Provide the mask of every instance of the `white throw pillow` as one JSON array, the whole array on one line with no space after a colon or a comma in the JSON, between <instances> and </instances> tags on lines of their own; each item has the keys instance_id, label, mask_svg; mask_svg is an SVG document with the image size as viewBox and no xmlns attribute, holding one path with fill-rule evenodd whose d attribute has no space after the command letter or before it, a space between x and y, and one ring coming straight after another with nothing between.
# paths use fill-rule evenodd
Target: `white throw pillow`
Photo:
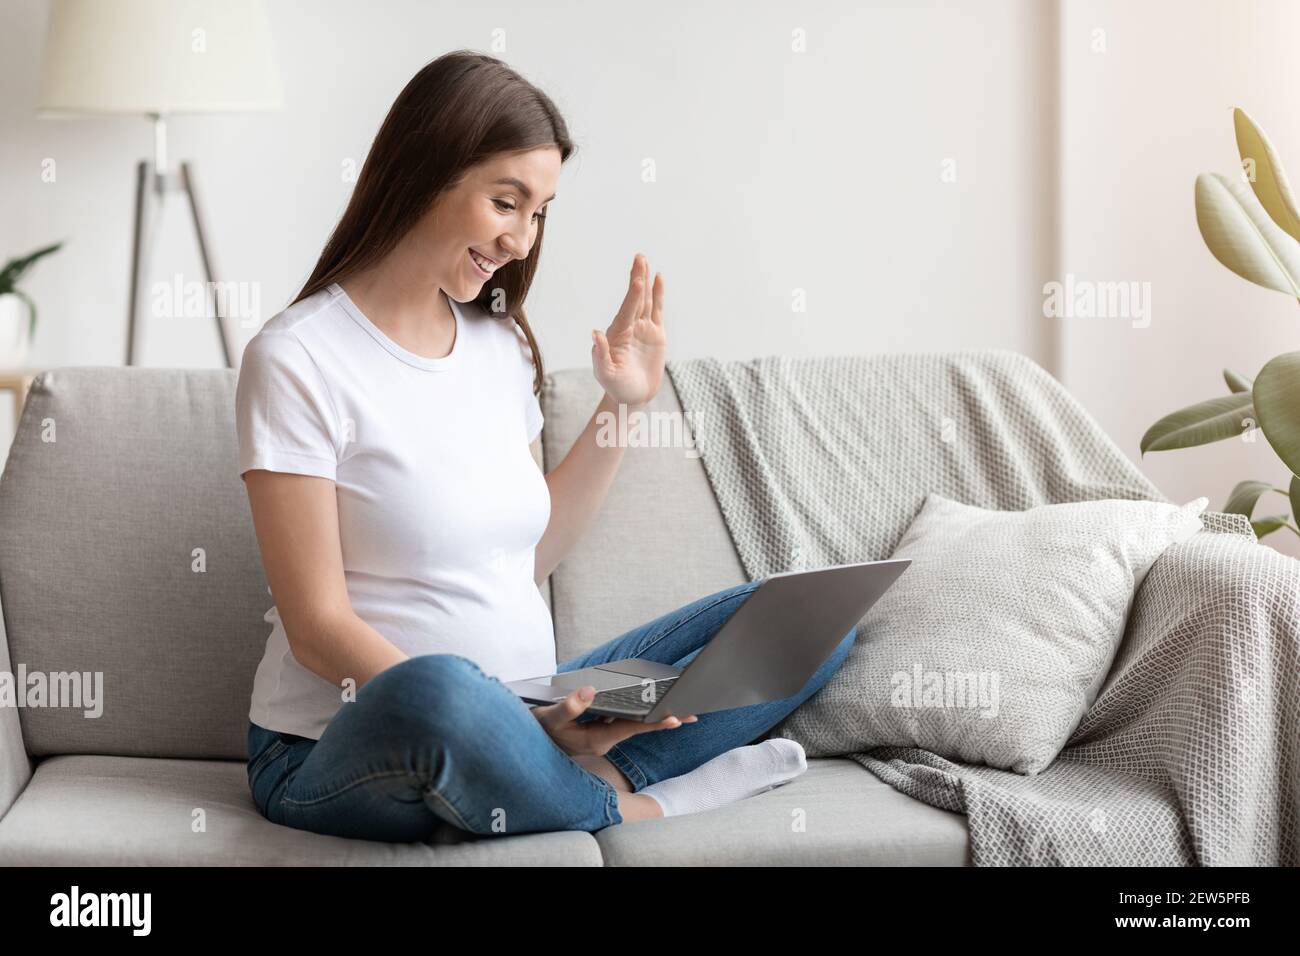
<instances>
[{"instance_id":1,"label":"white throw pillow","mask_svg":"<svg viewBox=\"0 0 1300 956\"><path fill-rule=\"evenodd\" d=\"M931 493L891 557L912 559L912 564L865 617L850 655L831 681L786 720L780 735L801 741L810 756L840 755L886 745L919 747L952 759L1036 775L1056 758L1099 692L1122 639L1134 595L1149 569L1165 550L1199 532L1208 499L1203 496L1183 506L1143 500L1102 500L1047 505L1016 512L994 511L968 505Z\"/></svg>"}]
</instances>

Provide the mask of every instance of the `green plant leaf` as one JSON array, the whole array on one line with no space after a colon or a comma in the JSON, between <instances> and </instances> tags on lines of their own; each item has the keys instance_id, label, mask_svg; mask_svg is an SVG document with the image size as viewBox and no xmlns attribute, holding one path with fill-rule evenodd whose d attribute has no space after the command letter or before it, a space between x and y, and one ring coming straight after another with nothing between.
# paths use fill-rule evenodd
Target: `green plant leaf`
<instances>
[{"instance_id":1,"label":"green plant leaf","mask_svg":"<svg viewBox=\"0 0 1300 956\"><path fill-rule=\"evenodd\" d=\"M1225 513L1235 513L1250 518L1260 496L1273 488L1269 482L1252 480L1248 480L1237 483L1222 510Z\"/></svg>"},{"instance_id":2,"label":"green plant leaf","mask_svg":"<svg viewBox=\"0 0 1300 956\"><path fill-rule=\"evenodd\" d=\"M1289 515L1283 514L1268 517L1250 522L1257 538L1262 538L1268 534L1287 526Z\"/></svg>"},{"instance_id":3,"label":"green plant leaf","mask_svg":"<svg viewBox=\"0 0 1300 956\"><path fill-rule=\"evenodd\" d=\"M1300 515L1300 478L1293 474L1289 486L1289 498L1293 509L1292 514Z\"/></svg>"},{"instance_id":4,"label":"green plant leaf","mask_svg":"<svg viewBox=\"0 0 1300 956\"><path fill-rule=\"evenodd\" d=\"M1249 392L1252 387L1252 380L1224 368L1223 373L1225 381L1229 389L1234 393L1245 392Z\"/></svg>"},{"instance_id":5,"label":"green plant leaf","mask_svg":"<svg viewBox=\"0 0 1300 956\"><path fill-rule=\"evenodd\" d=\"M0 293L13 292L14 287L26 271L40 259L58 250L64 244L60 242L37 250L24 257L18 257L10 260L0 272Z\"/></svg>"},{"instance_id":6,"label":"green plant leaf","mask_svg":"<svg viewBox=\"0 0 1300 956\"><path fill-rule=\"evenodd\" d=\"M1248 186L1217 174L1201 174L1196 178L1195 203L1198 227L1209 250L1222 264L1243 278L1267 288L1300 297L1300 244L1274 223Z\"/></svg>"},{"instance_id":7,"label":"green plant leaf","mask_svg":"<svg viewBox=\"0 0 1300 956\"><path fill-rule=\"evenodd\" d=\"M1152 425L1142 437L1140 447L1143 455L1148 451L1159 451L1197 446L1240 436L1244 425L1255 417L1251 393L1236 393L1226 396L1219 396L1168 414Z\"/></svg>"},{"instance_id":8,"label":"green plant leaf","mask_svg":"<svg viewBox=\"0 0 1300 956\"><path fill-rule=\"evenodd\" d=\"M1239 107L1234 112L1234 125L1239 153L1243 161L1253 160L1255 175L1251 184L1257 198L1274 222L1294 239L1300 240L1300 216L1294 195L1286 178L1280 158L1262 129Z\"/></svg>"},{"instance_id":9,"label":"green plant leaf","mask_svg":"<svg viewBox=\"0 0 1300 956\"><path fill-rule=\"evenodd\" d=\"M1253 401L1259 426L1274 450L1294 475L1300 472L1300 352L1289 352L1273 357L1261 370L1255 380L1252 390Z\"/></svg>"}]
</instances>

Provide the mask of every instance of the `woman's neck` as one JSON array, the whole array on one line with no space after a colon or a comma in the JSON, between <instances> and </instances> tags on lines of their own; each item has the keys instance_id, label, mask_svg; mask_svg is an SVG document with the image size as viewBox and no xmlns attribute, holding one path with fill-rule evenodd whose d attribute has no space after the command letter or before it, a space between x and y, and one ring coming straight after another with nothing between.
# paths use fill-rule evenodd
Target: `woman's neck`
<instances>
[{"instance_id":1,"label":"woman's neck","mask_svg":"<svg viewBox=\"0 0 1300 956\"><path fill-rule=\"evenodd\" d=\"M365 316L401 346L418 355L434 358L446 356L452 349L455 333L455 318L447 297L426 270L417 270L393 254L380 263L343 281L340 285Z\"/></svg>"}]
</instances>

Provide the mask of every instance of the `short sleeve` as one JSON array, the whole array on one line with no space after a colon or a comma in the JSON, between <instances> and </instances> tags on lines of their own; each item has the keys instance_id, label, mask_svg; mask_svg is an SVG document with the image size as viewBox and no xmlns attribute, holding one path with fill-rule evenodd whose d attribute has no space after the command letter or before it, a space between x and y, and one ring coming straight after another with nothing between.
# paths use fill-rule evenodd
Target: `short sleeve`
<instances>
[{"instance_id":1,"label":"short sleeve","mask_svg":"<svg viewBox=\"0 0 1300 956\"><path fill-rule=\"evenodd\" d=\"M239 475L255 468L335 479L338 460L336 437L338 429L333 404L319 370L298 337L291 332L260 332L249 341L243 354L236 391L236 417L239 453Z\"/></svg>"}]
</instances>

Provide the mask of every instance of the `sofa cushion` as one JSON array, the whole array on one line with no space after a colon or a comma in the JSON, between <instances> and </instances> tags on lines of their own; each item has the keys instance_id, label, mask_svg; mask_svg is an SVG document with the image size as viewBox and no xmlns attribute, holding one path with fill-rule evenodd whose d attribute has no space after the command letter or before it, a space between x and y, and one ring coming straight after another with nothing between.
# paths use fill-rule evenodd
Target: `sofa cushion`
<instances>
[{"instance_id":1,"label":"sofa cushion","mask_svg":"<svg viewBox=\"0 0 1300 956\"><path fill-rule=\"evenodd\" d=\"M1124 635L1129 610L1143 577L1161 554L1199 531L1207 497L1180 507L1172 503L1122 499L1050 504L1012 512L981 508L931 493L890 557L911 559L911 565L867 614L845 664L803 707L798 719L815 728L815 739L804 744L810 757L857 753L879 746L918 747L947 758L1033 775L1052 763L1094 701Z\"/></svg>"},{"instance_id":2,"label":"sofa cushion","mask_svg":"<svg viewBox=\"0 0 1300 956\"><path fill-rule=\"evenodd\" d=\"M28 752L36 756L65 753L238 758L245 755L248 706L253 677L271 627L261 619L273 603L264 577L245 490L237 474L233 370L123 367L71 367L44 371L33 380L0 485L0 576L13 666L33 671L102 674L103 715L88 718L80 708L28 708L21 712Z\"/></svg>"},{"instance_id":3,"label":"sofa cushion","mask_svg":"<svg viewBox=\"0 0 1300 956\"><path fill-rule=\"evenodd\" d=\"M743 865L869 865L968 866L968 829L963 815L932 807L898 792L850 759L812 758L805 773L774 790L709 811L666 818L624 823L595 832L606 866L657 865L694 866Z\"/></svg>"},{"instance_id":4,"label":"sofa cushion","mask_svg":"<svg viewBox=\"0 0 1300 956\"><path fill-rule=\"evenodd\" d=\"M592 834L580 831L475 837L443 822L428 843L389 843L333 837L270 823L257 812L249 793L245 764L239 762L64 755L41 760L28 787L0 823L0 866L33 865L215 865L232 866L295 865L407 865L411 866L518 865L601 866L601 855Z\"/></svg>"},{"instance_id":5,"label":"sofa cushion","mask_svg":"<svg viewBox=\"0 0 1300 956\"><path fill-rule=\"evenodd\" d=\"M551 575L551 599L559 661L564 661L652 619L710 593L745 582L744 573L697 452L688 443L628 446L616 479L591 526ZM574 369L547 374L541 400L546 423L543 438L547 471L557 467L591 419L604 392L588 370ZM671 382L666 376L659 392L644 411L659 416L660 436L668 436L674 415L680 425L681 407Z\"/></svg>"}]
</instances>

